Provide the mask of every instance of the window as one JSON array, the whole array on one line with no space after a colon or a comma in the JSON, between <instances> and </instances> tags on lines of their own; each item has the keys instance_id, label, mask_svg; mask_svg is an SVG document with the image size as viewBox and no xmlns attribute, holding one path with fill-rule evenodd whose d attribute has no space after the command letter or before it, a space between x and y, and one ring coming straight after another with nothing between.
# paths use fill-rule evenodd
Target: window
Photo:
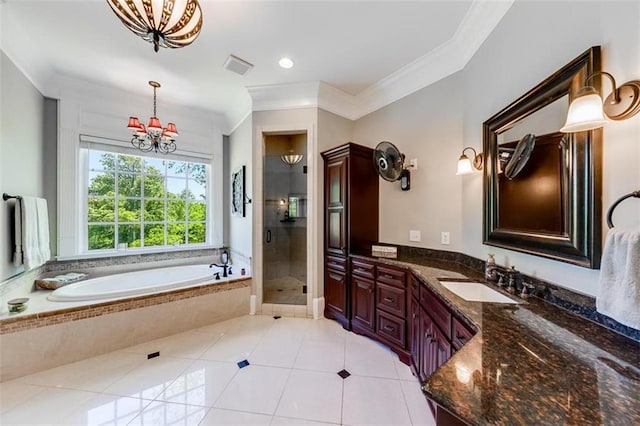
<instances>
[{"instance_id":1,"label":"window","mask_svg":"<svg viewBox=\"0 0 640 426\"><path fill-rule=\"evenodd\" d=\"M207 165L195 163L129 155L88 149L87 206L87 250L102 250L123 248L152 247L183 244L202 244L207 242L207 188L209 169Z\"/></svg>"}]
</instances>

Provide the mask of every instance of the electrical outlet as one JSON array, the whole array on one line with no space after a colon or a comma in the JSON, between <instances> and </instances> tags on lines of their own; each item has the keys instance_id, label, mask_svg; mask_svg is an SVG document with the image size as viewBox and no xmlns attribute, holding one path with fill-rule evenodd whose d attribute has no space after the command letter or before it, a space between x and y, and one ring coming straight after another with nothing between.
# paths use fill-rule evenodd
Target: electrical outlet
<instances>
[{"instance_id":1,"label":"electrical outlet","mask_svg":"<svg viewBox=\"0 0 640 426\"><path fill-rule=\"evenodd\" d=\"M417 230L410 230L409 233L409 241L414 242L420 242L421 240L421 231Z\"/></svg>"},{"instance_id":2,"label":"electrical outlet","mask_svg":"<svg viewBox=\"0 0 640 426\"><path fill-rule=\"evenodd\" d=\"M410 160L410 165L413 171L418 169L418 159L416 158Z\"/></svg>"},{"instance_id":3,"label":"electrical outlet","mask_svg":"<svg viewBox=\"0 0 640 426\"><path fill-rule=\"evenodd\" d=\"M444 245L449 245L450 243L450 233L445 231L441 232L441 244Z\"/></svg>"}]
</instances>

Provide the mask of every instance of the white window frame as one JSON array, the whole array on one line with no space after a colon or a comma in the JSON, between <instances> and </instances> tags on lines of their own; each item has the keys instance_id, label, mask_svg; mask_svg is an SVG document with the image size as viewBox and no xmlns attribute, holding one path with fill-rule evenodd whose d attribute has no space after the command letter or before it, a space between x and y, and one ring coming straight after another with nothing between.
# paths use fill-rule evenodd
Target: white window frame
<instances>
[{"instance_id":1,"label":"white window frame","mask_svg":"<svg viewBox=\"0 0 640 426\"><path fill-rule=\"evenodd\" d=\"M168 250L180 249L189 250L193 249L217 247L212 243L214 234L213 187L213 172L212 159L198 156L172 155L145 153L126 146L120 141L81 135L80 139L78 160L78 175L80 179L80 188L78 200L80 219L79 224L80 250L79 257L97 257L105 255L143 253L164 252ZM165 245L146 246L128 248L125 252L117 250L117 245L112 249L97 249L89 250L88 243L88 201L90 197L88 193L89 175L89 150L108 152L116 154L202 164L207 167L206 192L207 196L206 200L205 243L167 245L167 227L173 223L166 220L167 199L165 194L164 202L165 214L165 220L157 223L165 224ZM113 224L116 228L115 238L117 243L117 230L118 222L116 214ZM141 185L141 203L144 198L143 185ZM188 225L188 210L184 222L179 222ZM146 223L142 217L140 224ZM165 183L168 176L164 174Z\"/></svg>"}]
</instances>

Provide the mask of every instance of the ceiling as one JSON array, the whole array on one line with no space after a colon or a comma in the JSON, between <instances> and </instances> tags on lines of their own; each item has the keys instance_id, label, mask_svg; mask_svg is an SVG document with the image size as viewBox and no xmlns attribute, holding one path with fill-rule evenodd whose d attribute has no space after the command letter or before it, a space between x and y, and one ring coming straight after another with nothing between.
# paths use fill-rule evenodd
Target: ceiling
<instances>
[{"instance_id":1,"label":"ceiling","mask_svg":"<svg viewBox=\"0 0 640 426\"><path fill-rule=\"evenodd\" d=\"M249 97L247 87L322 81L349 96L355 97L446 45L459 33L463 24L470 21L469 12L479 0L441 1L220 1L200 0L204 20L202 32L192 45L179 49L162 49L156 54L152 46L128 30L113 13L105 0L4 0L2 11L2 48L45 95L57 77L61 75L115 87L144 95L152 95L146 81L156 80L163 84L157 95L171 102L225 114ZM222 66L230 53L255 65L244 77L225 70ZM279 67L277 62L283 55L292 58L296 65L288 71Z\"/></svg>"}]
</instances>

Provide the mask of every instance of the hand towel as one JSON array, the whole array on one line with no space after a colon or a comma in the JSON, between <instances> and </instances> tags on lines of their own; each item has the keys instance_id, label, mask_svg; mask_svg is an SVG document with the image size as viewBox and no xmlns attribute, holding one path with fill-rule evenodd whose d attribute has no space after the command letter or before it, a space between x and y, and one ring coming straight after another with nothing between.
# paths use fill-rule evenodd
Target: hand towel
<instances>
[{"instance_id":1,"label":"hand towel","mask_svg":"<svg viewBox=\"0 0 640 426\"><path fill-rule=\"evenodd\" d=\"M597 311L612 318L625 325L640 330L640 227L630 229L624 229L612 228L608 233L602 258L598 294L596 298L596 307Z\"/></svg>"},{"instance_id":2,"label":"hand towel","mask_svg":"<svg viewBox=\"0 0 640 426\"><path fill-rule=\"evenodd\" d=\"M33 269L43 264L50 259L49 236L49 223L48 218L47 203L45 199L33 197L22 197L21 203L22 217L22 241L23 263L26 271Z\"/></svg>"},{"instance_id":3,"label":"hand towel","mask_svg":"<svg viewBox=\"0 0 640 426\"><path fill-rule=\"evenodd\" d=\"M15 248L13 256L13 260L14 266L21 266L23 263L22 231L22 215L21 200L17 198L15 203L14 218L14 232Z\"/></svg>"}]
</instances>

